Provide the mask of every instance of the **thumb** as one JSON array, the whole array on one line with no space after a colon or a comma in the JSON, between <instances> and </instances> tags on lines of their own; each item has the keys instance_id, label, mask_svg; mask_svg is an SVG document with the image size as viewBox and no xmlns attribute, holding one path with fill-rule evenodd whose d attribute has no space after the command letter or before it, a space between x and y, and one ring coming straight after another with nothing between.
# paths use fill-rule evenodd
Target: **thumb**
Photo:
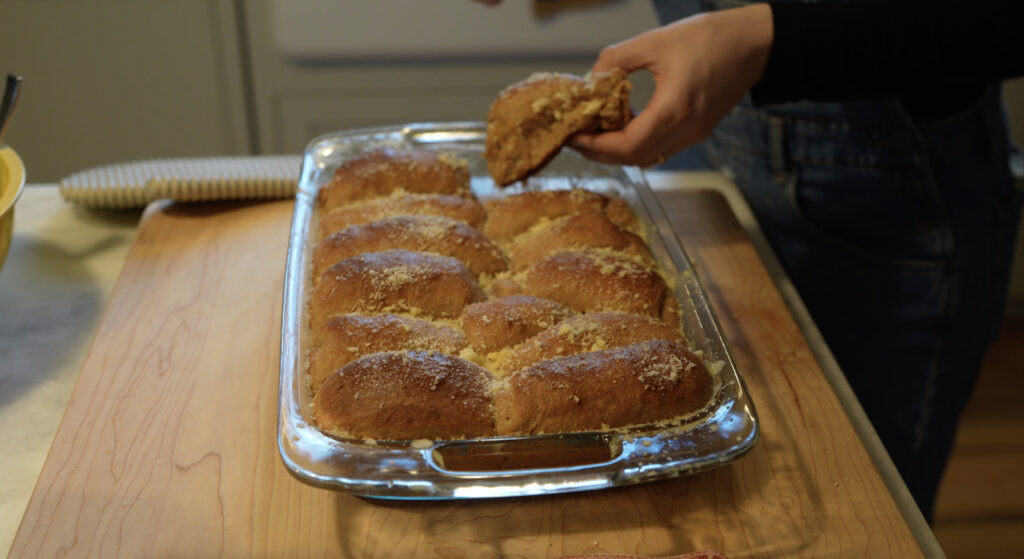
<instances>
[{"instance_id":1,"label":"thumb","mask_svg":"<svg viewBox=\"0 0 1024 559\"><path fill-rule=\"evenodd\" d=\"M645 33L618 43L613 44L602 49L591 71L597 73L609 71L619 67L628 73L648 67L652 62L652 49L648 48L649 32Z\"/></svg>"}]
</instances>

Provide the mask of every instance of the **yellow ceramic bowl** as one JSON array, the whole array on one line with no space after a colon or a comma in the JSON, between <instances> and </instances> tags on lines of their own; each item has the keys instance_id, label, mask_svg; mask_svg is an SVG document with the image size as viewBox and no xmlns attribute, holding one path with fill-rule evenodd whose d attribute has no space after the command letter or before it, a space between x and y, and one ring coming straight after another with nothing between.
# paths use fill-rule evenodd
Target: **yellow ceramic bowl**
<instances>
[{"instance_id":1,"label":"yellow ceramic bowl","mask_svg":"<svg viewBox=\"0 0 1024 559\"><path fill-rule=\"evenodd\" d=\"M13 237L14 205L21 193L25 183L25 169L22 161L16 152L9 146L0 143L0 268L1 270Z\"/></svg>"}]
</instances>

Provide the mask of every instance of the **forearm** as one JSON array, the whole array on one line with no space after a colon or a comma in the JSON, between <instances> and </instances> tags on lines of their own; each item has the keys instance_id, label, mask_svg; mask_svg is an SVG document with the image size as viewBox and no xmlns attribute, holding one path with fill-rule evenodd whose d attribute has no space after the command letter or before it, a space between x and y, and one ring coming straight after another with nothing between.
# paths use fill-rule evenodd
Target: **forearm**
<instances>
[{"instance_id":1,"label":"forearm","mask_svg":"<svg viewBox=\"0 0 1024 559\"><path fill-rule=\"evenodd\" d=\"M1024 59L1019 28L1024 18L1024 0L990 0L971 3L951 0L892 0L885 2L874 0L857 0L843 3L771 2L775 37L762 80L751 90L755 104L801 100L828 101L914 96L923 86L961 88L1024 74Z\"/></svg>"}]
</instances>

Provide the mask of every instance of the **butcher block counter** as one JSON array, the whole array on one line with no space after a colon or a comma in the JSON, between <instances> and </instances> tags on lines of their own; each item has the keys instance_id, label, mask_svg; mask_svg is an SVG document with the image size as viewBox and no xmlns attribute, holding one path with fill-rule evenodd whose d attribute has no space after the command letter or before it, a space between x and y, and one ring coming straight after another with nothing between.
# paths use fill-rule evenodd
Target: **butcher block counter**
<instances>
[{"instance_id":1,"label":"butcher block counter","mask_svg":"<svg viewBox=\"0 0 1024 559\"><path fill-rule=\"evenodd\" d=\"M24 510L4 528L13 538L10 557L342 557L401 558L552 557L606 554L668 556L713 549L731 557L898 557L943 556L923 521L733 185L716 173L651 172L648 177L699 275L757 409L761 437L751 452L721 468L681 478L607 490L513 499L410 502L373 500L308 485L291 476L277 452L278 378L283 278L293 202L152 203L143 213L70 210L52 186L30 186L22 200L27 216L15 225L15 248L7 267L34 265L36 275L89 269L103 255L103 272L82 274L94 303L76 314L39 301L50 296L59 301L65 285L21 270L0 275L2 321L21 320L19 310L38 320L76 323L84 334L55 337L53 353L73 356L58 363L22 352L19 369L37 366L40 377L72 367L80 373L57 378L68 393L21 382L14 394L1 398L0 428L17 436L0 444L7 478L37 479L33 490L0 490L2 511ZM23 347L41 334L7 325L3 348ZM67 249L92 233L116 246ZM18 450L52 441L44 462ZM33 236L51 236L62 230L62 238L33 243ZM79 359L67 348L68 342L82 347Z\"/></svg>"}]
</instances>

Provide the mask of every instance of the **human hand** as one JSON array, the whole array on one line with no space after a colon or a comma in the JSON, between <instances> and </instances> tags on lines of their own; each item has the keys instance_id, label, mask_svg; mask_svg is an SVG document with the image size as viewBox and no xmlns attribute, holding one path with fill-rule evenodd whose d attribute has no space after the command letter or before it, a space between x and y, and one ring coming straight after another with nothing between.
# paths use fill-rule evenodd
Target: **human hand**
<instances>
[{"instance_id":1,"label":"human hand","mask_svg":"<svg viewBox=\"0 0 1024 559\"><path fill-rule=\"evenodd\" d=\"M655 90L647 106L623 130L577 135L571 142L572 147L590 159L607 163L647 166L662 162L668 157L709 137L715 126L748 92L761 78L773 39L772 9L766 4L756 4L745 7L697 15L647 32L603 49L593 67L592 72L606 71L619 66L628 73L643 69L653 74Z\"/></svg>"}]
</instances>

